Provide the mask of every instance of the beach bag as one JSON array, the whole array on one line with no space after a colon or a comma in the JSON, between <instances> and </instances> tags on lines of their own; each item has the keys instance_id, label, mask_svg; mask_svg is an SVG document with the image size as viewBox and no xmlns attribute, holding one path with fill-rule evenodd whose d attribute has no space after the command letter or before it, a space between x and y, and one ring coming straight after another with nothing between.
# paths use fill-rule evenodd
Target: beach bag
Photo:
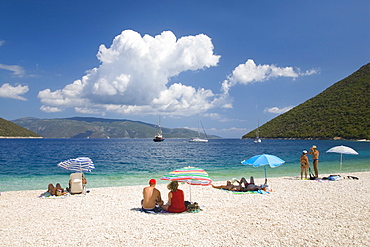
<instances>
[{"instance_id":1,"label":"beach bag","mask_svg":"<svg viewBox=\"0 0 370 247\"><path fill-rule=\"evenodd\" d=\"M339 175L331 175L326 179L333 181L337 181L341 179L341 176Z\"/></svg>"},{"instance_id":2,"label":"beach bag","mask_svg":"<svg viewBox=\"0 0 370 247\"><path fill-rule=\"evenodd\" d=\"M309 174L310 180L315 180L316 178L314 174L312 172L310 167L309 169Z\"/></svg>"},{"instance_id":3,"label":"beach bag","mask_svg":"<svg viewBox=\"0 0 370 247\"><path fill-rule=\"evenodd\" d=\"M191 203L187 205L187 212L197 212L201 209L200 208L198 204L199 203L193 202L195 203Z\"/></svg>"},{"instance_id":4,"label":"beach bag","mask_svg":"<svg viewBox=\"0 0 370 247\"><path fill-rule=\"evenodd\" d=\"M186 208L188 208L186 207L192 203L188 201L184 201L184 204Z\"/></svg>"}]
</instances>

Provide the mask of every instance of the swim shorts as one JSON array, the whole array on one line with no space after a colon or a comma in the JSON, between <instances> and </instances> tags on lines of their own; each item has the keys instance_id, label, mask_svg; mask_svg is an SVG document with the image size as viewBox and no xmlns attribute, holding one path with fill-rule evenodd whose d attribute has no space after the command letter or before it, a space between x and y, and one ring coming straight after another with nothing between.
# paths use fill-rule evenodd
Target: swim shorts
<instances>
[{"instance_id":1,"label":"swim shorts","mask_svg":"<svg viewBox=\"0 0 370 247\"><path fill-rule=\"evenodd\" d=\"M147 213L159 213L163 210L159 207L157 206L151 209L146 209L142 207L141 211Z\"/></svg>"}]
</instances>

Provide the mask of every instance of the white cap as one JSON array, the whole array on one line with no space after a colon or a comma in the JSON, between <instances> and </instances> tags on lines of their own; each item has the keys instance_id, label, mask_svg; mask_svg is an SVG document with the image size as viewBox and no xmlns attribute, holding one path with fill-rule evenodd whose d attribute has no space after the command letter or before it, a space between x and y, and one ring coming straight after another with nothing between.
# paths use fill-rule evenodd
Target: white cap
<instances>
[{"instance_id":1,"label":"white cap","mask_svg":"<svg viewBox=\"0 0 370 247\"><path fill-rule=\"evenodd\" d=\"M307 151L305 150L303 150L303 153L307 153Z\"/></svg>"}]
</instances>

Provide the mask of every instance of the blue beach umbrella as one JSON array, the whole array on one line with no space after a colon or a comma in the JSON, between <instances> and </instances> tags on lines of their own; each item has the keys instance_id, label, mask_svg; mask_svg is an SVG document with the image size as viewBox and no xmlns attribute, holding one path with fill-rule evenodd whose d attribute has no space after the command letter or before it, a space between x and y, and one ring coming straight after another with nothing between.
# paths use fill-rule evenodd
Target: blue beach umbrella
<instances>
[{"instance_id":1,"label":"blue beach umbrella","mask_svg":"<svg viewBox=\"0 0 370 247\"><path fill-rule=\"evenodd\" d=\"M91 172L91 170L95 169L94 163L93 162L90 158L86 157L80 157L73 159L69 159L61 162L57 164L57 166L70 171L74 172L78 172L82 173Z\"/></svg>"},{"instance_id":2,"label":"blue beach umbrella","mask_svg":"<svg viewBox=\"0 0 370 247\"><path fill-rule=\"evenodd\" d=\"M242 161L241 163L247 165L252 165L253 167L257 167L264 166L264 170L265 178L267 178L266 171L266 165L270 165L271 168L274 168L279 166L286 162L285 161L278 157L274 155L264 154L260 154L262 155L257 155L247 160Z\"/></svg>"}]
</instances>

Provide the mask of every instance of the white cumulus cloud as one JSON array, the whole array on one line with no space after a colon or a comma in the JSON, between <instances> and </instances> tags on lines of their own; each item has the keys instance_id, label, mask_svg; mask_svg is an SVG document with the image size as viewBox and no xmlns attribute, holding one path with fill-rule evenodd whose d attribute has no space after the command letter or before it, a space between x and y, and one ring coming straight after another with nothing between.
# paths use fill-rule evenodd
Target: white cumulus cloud
<instances>
[{"instance_id":1,"label":"white cumulus cloud","mask_svg":"<svg viewBox=\"0 0 370 247\"><path fill-rule=\"evenodd\" d=\"M23 68L24 67L22 67L18 65L10 65L0 64L0 69L8 70L9 71L13 72L13 75L20 77L24 77L23 76L25 72Z\"/></svg>"},{"instance_id":2,"label":"white cumulus cloud","mask_svg":"<svg viewBox=\"0 0 370 247\"><path fill-rule=\"evenodd\" d=\"M62 112L63 110L57 107L44 106L44 105L40 107L41 110L48 113Z\"/></svg>"},{"instance_id":3,"label":"white cumulus cloud","mask_svg":"<svg viewBox=\"0 0 370 247\"><path fill-rule=\"evenodd\" d=\"M300 76L311 75L317 73L317 71L313 69L305 72L301 73L299 68L295 70L291 67L278 67L274 65L256 65L252 59L248 59L246 63L238 65L222 84L222 91L227 94L232 86L235 86L237 83L246 85L251 83L260 82L279 77L285 77L296 78Z\"/></svg>"},{"instance_id":4,"label":"white cumulus cloud","mask_svg":"<svg viewBox=\"0 0 370 247\"><path fill-rule=\"evenodd\" d=\"M286 112L292 109L294 107L292 106L287 106L289 107L285 107L281 108L277 107L266 108L264 111L264 112L277 114L281 114Z\"/></svg>"},{"instance_id":5,"label":"white cumulus cloud","mask_svg":"<svg viewBox=\"0 0 370 247\"><path fill-rule=\"evenodd\" d=\"M211 90L183 85L179 83L168 85L169 79L185 71L205 69L217 65L220 57L212 52L214 48L210 38L203 34L178 38L170 31L166 31L154 37L147 35L142 36L137 32L130 30L125 30L119 35L115 37L110 47L100 45L97 57L101 63L99 67L87 71L86 75L61 89L54 91L47 89L39 92L38 96L43 104L50 107L65 108L73 107L77 112L98 113L102 114L106 111L135 114L155 114L159 112L177 115L189 115L212 108L218 101Z\"/></svg>"},{"instance_id":6,"label":"white cumulus cloud","mask_svg":"<svg viewBox=\"0 0 370 247\"><path fill-rule=\"evenodd\" d=\"M9 98L26 101L27 99L19 95L21 95L26 93L30 90L29 89L27 85L23 86L19 85L15 86L12 86L8 83L4 83L0 88L0 97L5 98Z\"/></svg>"}]
</instances>

